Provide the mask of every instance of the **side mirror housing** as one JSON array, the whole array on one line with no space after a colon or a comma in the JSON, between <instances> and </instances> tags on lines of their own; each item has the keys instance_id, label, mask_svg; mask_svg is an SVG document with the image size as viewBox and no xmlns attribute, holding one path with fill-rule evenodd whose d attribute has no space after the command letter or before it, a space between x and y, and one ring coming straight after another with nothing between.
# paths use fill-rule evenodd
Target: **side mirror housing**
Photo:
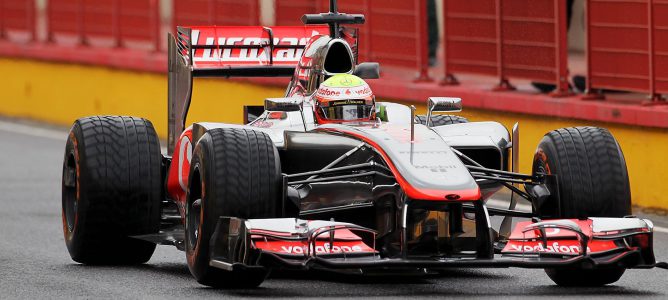
<instances>
[{"instance_id":1,"label":"side mirror housing","mask_svg":"<svg viewBox=\"0 0 668 300\"><path fill-rule=\"evenodd\" d=\"M460 112L462 109L462 102L461 98L445 97L430 97L428 100L428 108L429 112Z\"/></svg>"},{"instance_id":2,"label":"side mirror housing","mask_svg":"<svg viewBox=\"0 0 668 300\"><path fill-rule=\"evenodd\" d=\"M428 108L427 121L426 125L430 127L433 125L431 120L434 112L460 112L462 109L462 102L461 98L447 97L429 97L427 107Z\"/></svg>"},{"instance_id":3,"label":"side mirror housing","mask_svg":"<svg viewBox=\"0 0 668 300\"><path fill-rule=\"evenodd\" d=\"M380 68L379 63L375 62L364 62L359 64L358 64L355 68L353 75L357 76L363 79L376 79L380 78Z\"/></svg>"},{"instance_id":4,"label":"side mirror housing","mask_svg":"<svg viewBox=\"0 0 668 300\"><path fill-rule=\"evenodd\" d=\"M286 98L266 98L264 105L265 110L270 111L281 111L285 112L296 111L300 111L302 103L302 98L298 97L290 97Z\"/></svg>"}]
</instances>

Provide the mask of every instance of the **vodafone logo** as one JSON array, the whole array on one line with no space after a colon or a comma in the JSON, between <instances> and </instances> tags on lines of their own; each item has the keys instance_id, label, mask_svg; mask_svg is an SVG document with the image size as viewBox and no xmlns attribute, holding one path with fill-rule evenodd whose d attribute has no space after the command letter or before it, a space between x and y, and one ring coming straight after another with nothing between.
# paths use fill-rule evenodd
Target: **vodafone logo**
<instances>
[{"instance_id":1,"label":"vodafone logo","mask_svg":"<svg viewBox=\"0 0 668 300\"><path fill-rule=\"evenodd\" d=\"M516 252L524 252L537 253L541 252L546 253L552 253L575 254L580 254L581 250L581 246L571 245L559 245L559 243L555 241L551 245L543 246L542 242L535 245L510 245L510 250ZM588 246L587 251L589 252L591 251Z\"/></svg>"},{"instance_id":2,"label":"vodafone logo","mask_svg":"<svg viewBox=\"0 0 668 300\"><path fill-rule=\"evenodd\" d=\"M322 96L340 96L341 94L342 93L338 90L333 90L325 87L318 89L318 94Z\"/></svg>"},{"instance_id":3,"label":"vodafone logo","mask_svg":"<svg viewBox=\"0 0 668 300\"><path fill-rule=\"evenodd\" d=\"M335 245L331 248L329 243L324 243L324 245L320 245L315 247L316 254L342 253L346 253L363 252L362 247L356 245L352 246L343 246L345 245L339 246ZM281 246L282 252L292 254L303 254L307 252L306 247L298 246Z\"/></svg>"},{"instance_id":4,"label":"vodafone logo","mask_svg":"<svg viewBox=\"0 0 668 300\"><path fill-rule=\"evenodd\" d=\"M361 89L357 89L354 91L357 95L364 96L370 96L372 92L371 93L371 89L367 86L365 86L365 87Z\"/></svg>"}]
</instances>

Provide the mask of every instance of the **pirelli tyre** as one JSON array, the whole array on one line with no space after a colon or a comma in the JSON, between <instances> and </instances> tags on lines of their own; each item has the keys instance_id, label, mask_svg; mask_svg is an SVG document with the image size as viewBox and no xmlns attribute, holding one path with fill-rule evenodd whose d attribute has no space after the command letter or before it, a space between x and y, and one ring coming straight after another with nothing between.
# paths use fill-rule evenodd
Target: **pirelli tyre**
<instances>
[{"instance_id":1,"label":"pirelli tyre","mask_svg":"<svg viewBox=\"0 0 668 300\"><path fill-rule=\"evenodd\" d=\"M540 208L539 215L544 218L624 217L631 214L631 198L629 180L625 160L619 144L608 130L595 127L574 127L555 130L546 134L537 147L533 163L533 173L556 174L558 185L558 197L553 194ZM545 269L547 274L557 285L570 286L598 286L616 282L623 275L625 268L615 268L590 270L566 268ZM557 188L552 186L553 191Z\"/></svg>"},{"instance_id":2,"label":"pirelli tyre","mask_svg":"<svg viewBox=\"0 0 668 300\"><path fill-rule=\"evenodd\" d=\"M133 238L129 236L158 233L160 221L161 185L161 158L159 141L151 122L140 118L116 116L96 116L78 119L73 125L67 140L64 158L62 184L62 219L64 235L68 251L74 261L86 264L139 264L149 260L155 248L155 244Z\"/></svg>"},{"instance_id":3,"label":"pirelli tyre","mask_svg":"<svg viewBox=\"0 0 668 300\"><path fill-rule=\"evenodd\" d=\"M432 115L431 122L431 126L451 125L452 124L467 123L469 122L467 118L459 116L453 115L444 115L441 114L437 115ZM418 115L415 117L415 121L420 124L427 125L427 115Z\"/></svg>"},{"instance_id":4,"label":"pirelli tyre","mask_svg":"<svg viewBox=\"0 0 668 300\"><path fill-rule=\"evenodd\" d=\"M187 195L186 218L186 253L189 269L199 283L216 288L246 288L259 286L269 273L264 269L250 269L227 271L209 266L210 258L210 241L220 216L238 217L243 219L262 218L273 218L278 216L281 191L281 174L280 159L276 148L268 135L264 133L247 129L229 128L220 128L207 131L197 143L193 152L189 180L189 190Z\"/></svg>"}]
</instances>

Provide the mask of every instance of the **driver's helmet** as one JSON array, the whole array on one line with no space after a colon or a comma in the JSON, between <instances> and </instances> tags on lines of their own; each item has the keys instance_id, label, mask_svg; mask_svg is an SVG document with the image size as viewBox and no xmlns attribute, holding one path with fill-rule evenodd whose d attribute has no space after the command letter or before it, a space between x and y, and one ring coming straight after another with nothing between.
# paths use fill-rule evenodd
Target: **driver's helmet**
<instances>
[{"instance_id":1,"label":"driver's helmet","mask_svg":"<svg viewBox=\"0 0 668 300\"><path fill-rule=\"evenodd\" d=\"M337 74L324 81L314 95L316 121L320 124L362 121L371 121L375 116L375 98L368 84L363 80L356 76L348 74Z\"/></svg>"}]
</instances>

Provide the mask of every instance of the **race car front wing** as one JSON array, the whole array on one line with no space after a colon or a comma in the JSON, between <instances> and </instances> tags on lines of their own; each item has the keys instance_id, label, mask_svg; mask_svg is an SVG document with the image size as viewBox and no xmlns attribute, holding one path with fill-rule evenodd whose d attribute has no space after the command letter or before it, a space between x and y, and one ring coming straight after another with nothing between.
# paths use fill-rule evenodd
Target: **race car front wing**
<instances>
[{"instance_id":1,"label":"race car front wing","mask_svg":"<svg viewBox=\"0 0 668 300\"><path fill-rule=\"evenodd\" d=\"M449 257L441 255L384 257L375 245L376 231L353 224L330 221L309 221L291 218L246 220L232 217L220 217L215 231L212 237L210 266L227 270L257 268L275 268L304 269L319 268L362 272L378 270L429 269L435 270L462 267L512 267L535 268L579 268L586 269L620 267L627 268L668 268L667 263L656 263L652 248L653 225L650 220L635 218L590 218L583 220L569 219L521 222L516 225L511 236L496 247L498 252L491 259L472 256Z\"/></svg>"}]
</instances>

